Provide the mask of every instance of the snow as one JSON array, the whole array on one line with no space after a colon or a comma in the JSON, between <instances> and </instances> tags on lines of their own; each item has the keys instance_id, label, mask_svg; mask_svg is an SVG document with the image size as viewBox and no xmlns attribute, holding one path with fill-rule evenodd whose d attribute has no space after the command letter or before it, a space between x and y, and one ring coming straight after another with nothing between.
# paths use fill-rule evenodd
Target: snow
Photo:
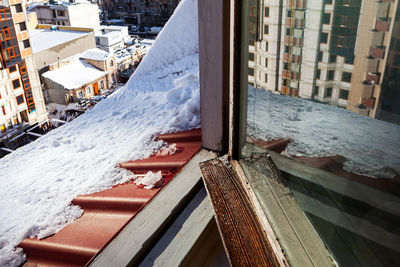
<instances>
[{"instance_id":1,"label":"snow","mask_svg":"<svg viewBox=\"0 0 400 267\"><path fill-rule=\"evenodd\" d=\"M58 69L53 70L45 72L42 76L51 80L61 85L67 89L76 89L94 81L101 78L107 74L107 72L98 69L89 63L82 60L76 60Z\"/></svg>"},{"instance_id":2,"label":"snow","mask_svg":"<svg viewBox=\"0 0 400 267\"><path fill-rule=\"evenodd\" d=\"M161 186L164 180L164 178L161 173L161 171L156 172L158 173L153 173L152 171L148 171L143 177L137 177L135 180L135 184L138 185L143 185L145 189L150 189L154 188L159 187Z\"/></svg>"},{"instance_id":3,"label":"snow","mask_svg":"<svg viewBox=\"0 0 400 267\"><path fill-rule=\"evenodd\" d=\"M249 87L248 118L248 134L259 139L270 140L281 138L291 138L291 142L283 153L290 155L317 157L337 155L344 156L347 160L344 165L345 170L354 173L372 177L389 178L400 174L400 126L357 114L347 110L302 99L279 95Z\"/></svg>"},{"instance_id":4,"label":"snow","mask_svg":"<svg viewBox=\"0 0 400 267\"><path fill-rule=\"evenodd\" d=\"M111 54L98 48L92 48L94 49L89 49L84 52L80 55L80 58L85 59L101 61L106 60L110 55Z\"/></svg>"},{"instance_id":5,"label":"snow","mask_svg":"<svg viewBox=\"0 0 400 267\"><path fill-rule=\"evenodd\" d=\"M65 225L80 216L82 212L80 208L69 203L76 196L99 191L129 180L133 174L116 167L119 162L146 158L164 146L163 142L154 138L157 134L166 133L200 127L198 65L197 12L197 0L183 0L179 5L174 14L164 28L149 53L143 60L141 65L125 86L99 103L95 107L71 122L50 132L46 135L0 159L1 170L0 205L0 266L19 266L24 260L23 251L14 248L23 239L30 236L44 237L56 232ZM82 77L88 75L84 72L75 74Z\"/></svg>"},{"instance_id":6,"label":"snow","mask_svg":"<svg viewBox=\"0 0 400 267\"><path fill-rule=\"evenodd\" d=\"M42 51L59 45L79 38L86 35L90 34L90 32L77 31L61 30L39 29L41 30L37 29L29 32L30 36L31 44L33 53L37 53Z\"/></svg>"}]
</instances>

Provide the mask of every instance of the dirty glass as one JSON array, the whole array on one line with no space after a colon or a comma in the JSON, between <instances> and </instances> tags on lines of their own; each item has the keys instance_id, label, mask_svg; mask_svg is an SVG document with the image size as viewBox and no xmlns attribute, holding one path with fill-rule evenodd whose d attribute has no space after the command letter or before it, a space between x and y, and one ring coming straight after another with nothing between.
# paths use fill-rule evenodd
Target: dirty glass
<instances>
[{"instance_id":1,"label":"dirty glass","mask_svg":"<svg viewBox=\"0 0 400 267\"><path fill-rule=\"evenodd\" d=\"M328 0L248 0L248 74L247 142L243 150L243 157L247 157L258 148L266 149L273 157L286 159L287 165L278 165L296 200L340 266L400 266L400 55L400 14L398 1Z\"/></svg>"}]
</instances>

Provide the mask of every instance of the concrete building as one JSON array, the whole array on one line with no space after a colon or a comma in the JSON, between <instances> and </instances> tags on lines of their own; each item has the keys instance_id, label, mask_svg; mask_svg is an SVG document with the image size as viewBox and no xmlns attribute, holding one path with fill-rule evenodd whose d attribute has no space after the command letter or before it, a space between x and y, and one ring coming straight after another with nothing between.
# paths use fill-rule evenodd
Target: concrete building
<instances>
[{"instance_id":1,"label":"concrete building","mask_svg":"<svg viewBox=\"0 0 400 267\"><path fill-rule=\"evenodd\" d=\"M33 124L47 120L47 115L38 75L35 69L32 54L31 44L27 27L25 5L21 0L6 1L6 0L1 2L0 9L2 15L0 19L1 53L0 59L1 63L0 74L0 130L4 133L7 129L23 123Z\"/></svg>"},{"instance_id":2,"label":"concrete building","mask_svg":"<svg viewBox=\"0 0 400 267\"><path fill-rule=\"evenodd\" d=\"M111 0L108 5L104 3L103 9L107 10L110 18L119 18L124 20L125 24L145 26L149 26L164 25L173 12L180 1L181 0L143 0L139 1L125 0L121 1L115 0Z\"/></svg>"},{"instance_id":3,"label":"concrete building","mask_svg":"<svg viewBox=\"0 0 400 267\"><path fill-rule=\"evenodd\" d=\"M262 14L250 12L249 83L258 88L262 88L288 95L299 97L336 105L367 116L385 119L387 112L393 112L400 116L400 108L388 108L391 97L385 97L385 91L394 91L386 77L392 73L397 63L393 63L393 59L396 55L396 42L398 34L398 0L370 1L354 0L350 1L338 0L299 0L277 1L267 0L263 2L264 7ZM260 1L250 1L255 7Z\"/></svg>"},{"instance_id":4,"label":"concrete building","mask_svg":"<svg viewBox=\"0 0 400 267\"><path fill-rule=\"evenodd\" d=\"M31 35L33 57L35 62L35 65L40 74L48 70L49 66L50 65L70 57L81 53L89 49L96 47L94 32L90 29L64 26L60 26L55 30L50 29L50 25L37 25L35 29L30 31Z\"/></svg>"},{"instance_id":5,"label":"concrete building","mask_svg":"<svg viewBox=\"0 0 400 267\"><path fill-rule=\"evenodd\" d=\"M95 34L96 46L104 51L112 53L117 50L125 47L125 40L130 38L128 31L128 26L100 26L95 29Z\"/></svg>"},{"instance_id":6,"label":"concrete building","mask_svg":"<svg viewBox=\"0 0 400 267\"><path fill-rule=\"evenodd\" d=\"M40 24L47 24L78 27L94 28L100 25L99 13L99 9L97 5L89 2L74 2L70 3L66 2L62 2L61 4L50 4L46 2L47 3L40 4L32 3L28 9L29 12L35 12L37 16L38 22Z\"/></svg>"},{"instance_id":7,"label":"concrete building","mask_svg":"<svg viewBox=\"0 0 400 267\"><path fill-rule=\"evenodd\" d=\"M117 64L115 56L102 50L96 48L94 49L89 49L77 57L65 60L59 64L59 63L50 66L50 70L46 72L42 75L45 85L45 91L50 103L67 104L75 99L89 98L93 96L105 94L113 85L116 81Z\"/></svg>"}]
</instances>

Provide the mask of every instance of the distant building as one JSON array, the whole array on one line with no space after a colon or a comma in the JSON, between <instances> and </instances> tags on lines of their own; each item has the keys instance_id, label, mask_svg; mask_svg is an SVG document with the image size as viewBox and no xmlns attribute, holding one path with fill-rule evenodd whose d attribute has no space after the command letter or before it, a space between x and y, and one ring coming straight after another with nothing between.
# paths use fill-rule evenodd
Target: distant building
<instances>
[{"instance_id":1,"label":"distant building","mask_svg":"<svg viewBox=\"0 0 400 267\"><path fill-rule=\"evenodd\" d=\"M172 14L180 1L181 0L153 0L131 1L124 1L113 0L109 1L103 1L103 9L107 10L109 18L118 18L124 20L125 24L145 26L157 26L164 25L169 18Z\"/></svg>"},{"instance_id":2,"label":"distant building","mask_svg":"<svg viewBox=\"0 0 400 267\"><path fill-rule=\"evenodd\" d=\"M86 51L78 57L66 60L60 64L55 64L50 66L50 70L46 72L42 75L45 85L45 91L48 98L49 102L63 104L67 104L75 99L88 98L97 95L102 95L112 88L116 81L117 64L116 61L115 56L102 50L95 48Z\"/></svg>"},{"instance_id":3,"label":"distant building","mask_svg":"<svg viewBox=\"0 0 400 267\"><path fill-rule=\"evenodd\" d=\"M1 44L0 53L0 129L3 134L7 129L23 123L33 124L39 122L47 121L47 115L38 75L34 67L31 44L25 18L25 8L20 0L9 2L5 0L0 3L0 24L1 22L0 33ZM0 132L0 139L4 136Z\"/></svg>"},{"instance_id":4,"label":"distant building","mask_svg":"<svg viewBox=\"0 0 400 267\"><path fill-rule=\"evenodd\" d=\"M96 46L104 51L112 53L118 49L124 48L126 40L130 39L127 26L100 26L95 29L95 33Z\"/></svg>"},{"instance_id":5,"label":"distant building","mask_svg":"<svg viewBox=\"0 0 400 267\"><path fill-rule=\"evenodd\" d=\"M99 9L97 5L89 2L85 2L76 2L70 3L66 2L62 2L62 4L50 4L46 2L42 4L34 3L29 6L28 12L35 12L37 16L38 24L46 24L66 26L79 27L94 28L100 25L99 13Z\"/></svg>"},{"instance_id":6,"label":"distant building","mask_svg":"<svg viewBox=\"0 0 400 267\"><path fill-rule=\"evenodd\" d=\"M398 1L367 1L355 0L349 1L335 0L292 0L284 1L264 0L262 14L250 12L249 83L257 87L288 95L310 99L343 107L355 112L375 118L381 118L387 120L394 116L400 124L400 105L394 103L400 103L399 83L394 77L399 77L398 66L400 65L398 43L400 43L398 31L400 14ZM250 1L254 6L259 1Z\"/></svg>"},{"instance_id":7,"label":"distant building","mask_svg":"<svg viewBox=\"0 0 400 267\"><path fill-rule=\"evenodd\" d=\"M49 25L37 25L36 29L31 31L31 38L33 57L40 75L47 70L50 65L70 57L81 53L89 49L96 47L94 35L93 31L87 28L83 28L60 26L52 31Z\"/></svg>"}]
</instances>

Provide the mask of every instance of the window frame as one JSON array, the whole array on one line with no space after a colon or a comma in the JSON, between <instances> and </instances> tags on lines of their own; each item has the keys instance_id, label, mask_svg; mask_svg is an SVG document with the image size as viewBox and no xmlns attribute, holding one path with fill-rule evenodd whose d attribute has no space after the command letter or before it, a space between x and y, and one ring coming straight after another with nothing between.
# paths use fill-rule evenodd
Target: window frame
<instances>
[{"instance_id":1,"label":"window frame","mask_svg":"<svg viewBox=\"0 0 400 267\"><path fill-rule=\"evenodd\" d=\"M21 82L19 78L12 80L12 85L14 90L16 90L20 88L21 88ZM14 81L15 82L18 81L18 87L15 87Z\"/></svg>"}]
</instances>

